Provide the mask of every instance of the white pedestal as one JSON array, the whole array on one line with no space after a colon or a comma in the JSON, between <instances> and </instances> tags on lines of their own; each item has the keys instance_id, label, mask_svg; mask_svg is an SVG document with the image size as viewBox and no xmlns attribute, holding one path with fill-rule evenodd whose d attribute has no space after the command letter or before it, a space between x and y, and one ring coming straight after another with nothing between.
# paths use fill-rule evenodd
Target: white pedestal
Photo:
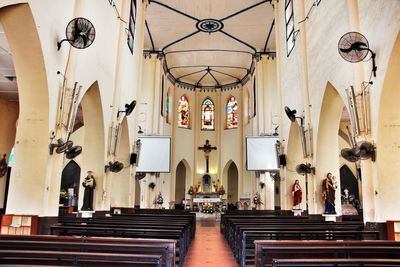
<instances>
[{"instance_id":1,"label":"white pedestal","mask_svg":"<svg viewBox=\"0 0 400 267\"><path fill-rule=\"evenodd\" d=\"M93 213L95 213L95 211L79 211L80 217L83 218L92 218Z\"/></svg>"},{"instance_id":2,"label":"white pedestal","mask_svg":"<svg viewBox=\"0 0 400 267\"><path fill-rule=\"evenodd\" d=\"M301 209L292 209L292 211L294 214L294 216L301 216L301 214L303 210Z\"/></svg>"},{"instance_id":3,"label":"white pedestal","mask_svg":"<svg viewBox=\"0 0 400 267\"><path fill-rule=\"evenodd\" d=\"M325 221L329 221L336 222L336 217L340 216L337 214L322 214L323 217L325 217Z\"/></svg>"}]
</instances>

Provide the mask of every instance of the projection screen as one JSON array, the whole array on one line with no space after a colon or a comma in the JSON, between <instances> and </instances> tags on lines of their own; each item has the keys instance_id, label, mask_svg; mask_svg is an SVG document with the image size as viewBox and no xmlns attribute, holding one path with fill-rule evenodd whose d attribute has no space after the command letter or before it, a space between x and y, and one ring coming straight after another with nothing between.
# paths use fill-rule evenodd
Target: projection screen
<instances>
[{"instance_id":1,"label":"projection screen","mask_svg":"<svg viewBox=\"0 0 400 267\"><path fill-rule=\"evenodd\" d=\"M170 165L171 137L161 136L140 136L137 138L141 140L141 147L140 152L138 156L138 165L136 169L137 172L155 172L166 173L170 172Z\"/></svg>"},{"instance_id":2,"label":"projection screen","mask_svg":"<svg viewBox=\"0 0 400 267\"><path fill-rule=\"evenodd\" d=\"M275 136L265 136L267 137L261 136L263 137L246 137L246 156L247 160L246 163L248 171L273 171L275 172L279 170L278 158L277 153L276 144L279 138Z\"/></svg>"}]
</instances>

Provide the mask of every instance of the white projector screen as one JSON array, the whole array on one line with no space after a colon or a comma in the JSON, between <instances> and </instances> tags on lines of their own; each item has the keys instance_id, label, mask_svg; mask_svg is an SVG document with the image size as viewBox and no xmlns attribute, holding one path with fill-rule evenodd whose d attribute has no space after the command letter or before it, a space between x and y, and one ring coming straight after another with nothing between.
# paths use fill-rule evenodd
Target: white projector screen
<instances>
[{"instance_id":1,"label":"white projector screen","mask_svg":"<svg viewBox=\"0 0 400 267\"><path fill-rule=\"evenodd\" d=\"M246 137L246 148L247 166L247 170L252 171L278 171L279 169L278 159L277 157L276 142L280 139L277 137Z\"/></svg>"},{"instance_id":2,"label":"white projector screen","mask_svg":"<svg viewBox=\"0 0 400 267\"><path fill-rule=\"evenodd\" d=\"M170 172L170 161L171 141L171 137L160 136L154 137L156 136L139 136L138 139L141 140L141 146L140 153L138 159L138 165L136 169L137 172L157 172L166 173Z\"/></svg>"}]
</instances>

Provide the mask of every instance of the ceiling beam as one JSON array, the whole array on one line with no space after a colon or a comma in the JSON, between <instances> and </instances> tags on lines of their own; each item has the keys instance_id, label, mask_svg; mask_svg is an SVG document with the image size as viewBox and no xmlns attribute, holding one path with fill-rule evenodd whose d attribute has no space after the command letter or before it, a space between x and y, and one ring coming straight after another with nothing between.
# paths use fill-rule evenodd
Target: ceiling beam
<instances>
[{"instance_id":1,"label":"ceiling beam","mask_svg":"<svg viewBox=\"0 0 400 267\"><path fill-rule=\"evenodd\" d=\"M165 49L171 46L188 38L200 32L200 30L198 30L196 31L191 33L174 41L169 44L168 44L162 48L163 53Z\"/></svg>"},{"instance_id":2,"label":"ceiling beam","mask_svg":"<svg viewBox=\"0 0 400 267\"><path fill-rule=\"evenodd\" d=\"M271 0L264 0L248 7L238 11L219 20L220 21L222 22L223 21L238 15L242 13L258 6L267 2L271 2Z\"/></svg>"},{"instance_id":3,"label":"ceiling beam","mask_svg":"<svg viewBox=\"0 0 400 267\"><path fill-rule=\"evenodd\" d=\"M145 21L145 25L149 36L150 41L151 41L152 49L154 52L155 48L151 32L150 31L147 21L146 19Z\"/></svg>"},{"instance_id":4,"label":"ceiling beam","mask_svg":"<svg viewBox=\"0 0 400 267\"><path fill-rule=\"evenodd\" d=\"M197 22L201 21L199 19L192 16L188 14L176 9L165 4L154 0L149 0L150 5L152 3L154 3L164 7L177 13L191 19L197 21Z\"/></svg>"},{"instance_id":5,"label":"ceiling beam","mask_svg":"<svg viewBox=\"0 0 400 267\"><path fill-rule=\"evenodd\" d=\"M186 74L182 76L175 78L178 80L185 77L195 74L200 73L204 71L207 71L207 69L203 69L203 70L192 72L188 74Z\"/></svg>"},{"instance_id":6,"label":"ceiling beam","mask_svg":"<svg viewBox=\"0 0 400 267\"><path fill-rule=\"evenodd\" d=\"M275 23L275 19L274 19L271 24L271 26L268 34L267 37L264 48L264 52L266 52L267 47L272 31Z\"/></svg>"},{"instance_id":7,"label":"ceiling beam","mask_svg":"<svg viewBox=\"0 0 400 267\"><path fill-rule=\"evenodd\" d=\"M177 53L182 53L199 52L225 52L238 53L242 53L246 54L253 55L253 53L247 51L239 50L220 49L189 49L187 50L181 50L171 51L165 52L165 55Z\"/></svg>"},{"instance_id":8,"label":"ceiling beam","mask_svg":"<svg viewBox=\"0 0 400 267\"><path fill-rule=\"evenodd\" d=\"M186 65L182 66L178 66L170 67L169 70L183 68L197 68L201 67L206 68L208 67L213 68L229 68L240 69L248 71L248 69L243 67L233 66L229 66L211 65Z\"/></svg>"},{"instance_id":9,"label":"ceiling beam","mask_svg":"<svg viewBox=\"0 0 400 267\"><path fill-rule=\"evenodd\" d=\"M234 76L224 72L215 70L213 69L214 70L210 70L217 73L222 74L235 79L238 81L240 81L240 79Z\"/></svg>"},{"instance_id":10,"label":"ceiling beam","mask_svg":"<svg viewBox=\"0 0 400 267\"><path fill-rule=\"evenodd\" d=\"M213 74L211 73L212 69L209 69L208 72L215 81L216 82L218 87L220 86L220 84Z\"/></svg>"},{"instance_id":11,"label":"ceiling beam","mask_svg":"<svg viewBox=\"0 0 400 267\"><path fill-rule=\"evenodd\" d=\"M255 54L257 51L254 47L249 44L230 34L222 30L220 30L220 32L235 40L240 43L250 48L254 51Z\"/></svg>"}]
</instances>

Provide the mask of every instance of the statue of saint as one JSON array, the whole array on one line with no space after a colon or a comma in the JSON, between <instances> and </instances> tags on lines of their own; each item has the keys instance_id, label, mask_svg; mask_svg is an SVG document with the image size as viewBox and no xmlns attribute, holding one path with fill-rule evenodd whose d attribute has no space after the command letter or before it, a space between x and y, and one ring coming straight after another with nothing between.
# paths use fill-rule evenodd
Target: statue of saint
<instances>
[{"instance_id":1,"label":"statue of saint","mask_svg":"<svg viewBox=\"0 0 400 267\"><path fill-rule=\"evenodd\" d=\"M293 185L292 189L293 203L293 209L300 210L300 205L302 201L302 190L298 179L296 179L294 184Z\"/></svg>"},{"instance_id":2,"label":"statue of saint","mask_svg":"<svg viewBox=\"0 0 400 267\"><path fill-rule=\"evenodd\" d=\"M93 202L94 190L96 186L96 183L92 171L88 171L88 174L84 181L83 180L82 186L85 188L84 193L83 205L81 209L83 211L92 211L93 209Z\"/></svg>"},{"instance_id":3,"label":"statue of saint","mask_svg":"<svg viewBox=\"0 0 400 267\"><path fill-rule=\"evenodd\" d=\"M330 173L328 173L326 179L324 179L322 183L323 197L325 204L325 214L336 214L335 207L335 192L337 188L335 177Z\"/></svg>"}]
</instances>

